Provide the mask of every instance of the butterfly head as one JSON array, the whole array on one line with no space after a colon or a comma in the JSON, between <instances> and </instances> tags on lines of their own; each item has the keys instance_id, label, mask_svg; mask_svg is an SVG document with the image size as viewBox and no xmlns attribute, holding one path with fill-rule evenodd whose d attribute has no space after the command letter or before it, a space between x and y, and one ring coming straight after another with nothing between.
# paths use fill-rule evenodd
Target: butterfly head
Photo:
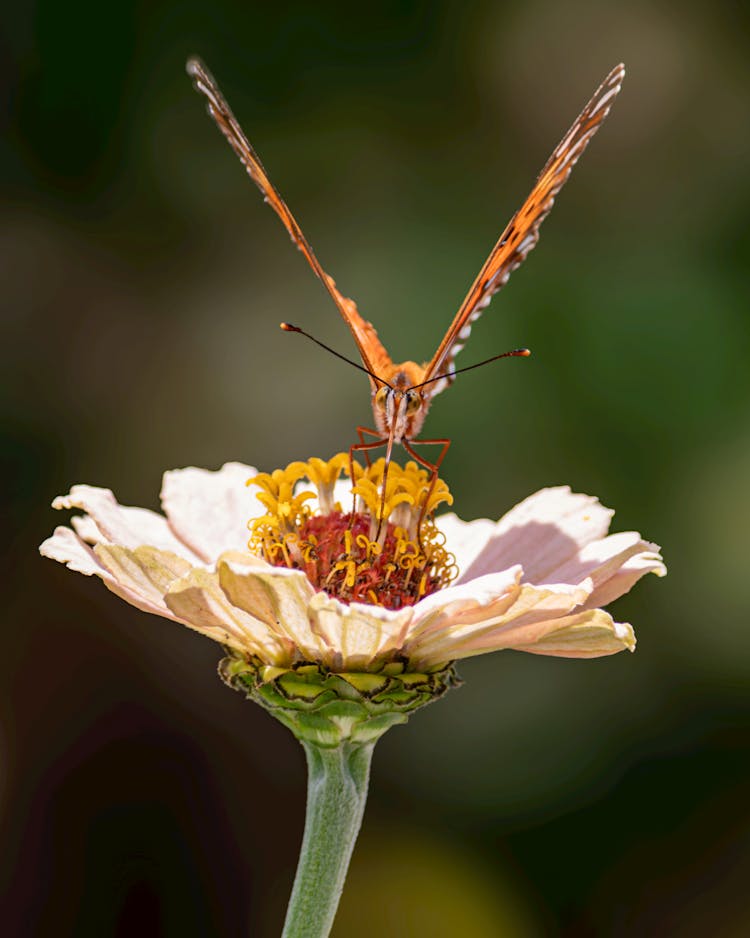
<instances>
[{"instance_id":1,"label":"butterfly head","mask_svg":"<svg viewBox=\"0 0 750 938\"><path fill-rule=\"evenodd\" d=\"M429 393L413 386L419 383L421 369L413 363L408 362L394 370L388 381L373 389L372 396L372 404L375 423L379 431L385 436L392 436L393 442L399 443L404 439L413 439L420 432L426 416L429 405Z\"/></svg>"}]
</instances>

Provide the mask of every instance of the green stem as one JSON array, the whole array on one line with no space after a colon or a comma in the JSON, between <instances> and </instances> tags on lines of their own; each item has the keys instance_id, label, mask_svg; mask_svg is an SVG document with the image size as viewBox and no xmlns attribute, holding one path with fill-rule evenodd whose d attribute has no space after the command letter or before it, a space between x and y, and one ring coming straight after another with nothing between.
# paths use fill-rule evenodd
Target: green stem
<instances>
[{"instance_id":1,"label":"green stem","mask_svg":"<svg viewBox=\"0 0 750 938\"><path fill-rule=\"evenodd\" d=\"M366 802L371 758L374 743L356 744L345 742L334 748L323 748L303 741L309 770L306 818L302 847L282 938L325 938L329 935L339 902L354 845L360 828Z\"/></svg>"}]
</instances>

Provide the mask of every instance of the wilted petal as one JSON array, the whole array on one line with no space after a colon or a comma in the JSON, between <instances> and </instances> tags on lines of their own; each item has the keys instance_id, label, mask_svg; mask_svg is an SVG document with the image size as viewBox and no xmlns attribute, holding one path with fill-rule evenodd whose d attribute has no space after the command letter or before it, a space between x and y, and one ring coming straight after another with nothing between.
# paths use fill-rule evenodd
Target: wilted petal
<instances>
[{"instance_id":1,"label":"wilted petal","mask_svg":"<svg viewBox=\"0 0 750 938\"><path fill-rule=\"evenodd\" d=\"M371 606L358 603L347 605L322 593L317 593L309 604L313 630L324 640L326 647L322 662L333 669L365 670L401 649L413 614L413 606L398 611L388 610L378 606Z\"/></svg>"},{"instance_id":2,"label":"wilted petal","mask_svg":"<svg viewBox=\"0 0 750 938\"><path fill-rule=\"evenodd\" d=\"M245 484L258 470L237 462L229 462L216 472L193 467L164 472L161 494L162 505L171 527L180 539L190 547L204 562L214 562L223 551L245 549L249 538L247 522L265 511L255 496L255 490Z\"/></svg>"},{"instance_id":3,"label":"wilted petal","mask_svg":"<svg viewBox=\"0 0 750 938\"><path fill-rule=\"evenodd\" d=\"M69 569L88 575L97 575L112 592L143 611L173 618L162 602L154 603L136 591L129 589L123 584L119 584L115 576L103 564L92 549L79 538L70 528L58 526L51 537L39 547L41 555L65 564Z\"/></svg>"},{"instance_id":4,"label":"wilted petal","mask_svg":"<svg viewBox=\"0 0 750 938\"><path fill-rule=\"evenodd\" d=\"M94 522L104 540L131 548L146 545L176 553L194 562L199 557L175 536L164 517L147 509L123 506L117 502L111 490L85 485L75 485L67 496L59 496L51 503L55 509L77 508L85 511ZM88 541L93 535L89 522L79 520L75 523L81 527Z\"/></svg>"},{"instance_id":5,"label":"wilted petal","mask_svg":"<svg viewBox=\"0 0 750 938\"><path fill-rule=\"evenodd\" d=\"M99 543L93 549L95 555L112 576L113 582L107 582L108 588L125 598L136 597L141 608L171 619L176 617L165 603L164 595L171 583L183 576L191 569L191 563L184 558L168 551L159 550L150 546L143 546L133 549L106 543Z\"/></svg>"},{"instance_id":6,"label":"wilted petal","mask_svg":"<svg viewBox=\"0 0 750 938\"><path fill-rule=\"evenodd\" d=\"M582 547L606 535L613 512L605 508L592 496L572 493L568 486L542 489L530 496L501 518L490 532L486 522L475 522L474 536L485 541L480 551L461 571L457 583L462 583L481 575L519 563L523 566L525 579L533 583L554 582L551 572L574 557ZM452 522L454 529L459 526Z\"/></svg>"},{"instance_id":7,"label":"wilted petal","mask_svg":"<svg viewBox=\"0 0 750 938\"><path fill-rule=\"evenodd\" d=\"M41 555L65 564L69 569L88 575L111 578L111 574L103 567L90 547L86 544L69 528L62 526L58 526L50 537L41 544L39 550Z\"/></svg>"},{"instance_id":8,"label":"wilted petal","mask_svg":"<svg viewBox=\"0 0 750 938\"><path fill-rule=\"evenodd\" d=\"M636 643L635 634L629 623L616 623L607 612L601 609L592 609L561 619L556 623L557 627L535 643L530 645L513 645L516 650L551 656L575 658L592 658L614 654L627 649L633 652Z\"/></svg>"},{"instance_id":9,"label":"wilted petal","mask_svg":"<svg viewBox=\"0 0 750 938\"><path fill-rule=\"evenodd\" d=\"M271 632L296 646L305 660L318 661L325 650L324 642L311 629L308 607L315 592L306 576L299 571L269 565L248 554L229 552L220 557L217 566L220 585L229 601L235 606L264 622Z\"/></svg>"},{"instance_id":10,"label":"wilted petal","mask_svg":"<svg viewBox=\"0 0 750 938\"><path fill-rule=\"evenodd\" d=\"M171 585L165 597L165 601L174 614L188 626L214 640L246 654L257 656L267 663L282 665L292 662L292 649L289 643L285 643L270 631L266 623L232 604L220 586L217 574L198 567Z\"/></svg>"},{"instance_id":11,"label":"wilted petal","mask_svg":"<svg viewBox=\"0 0 750 938\"><path fill-rule=\"evenodd\" d=\"M103 542L107 540L103 535L92 518L86 515L74 516L70 519L73 529L80 538L88 544L95 544Z\"/></svg>"}]
</instances>

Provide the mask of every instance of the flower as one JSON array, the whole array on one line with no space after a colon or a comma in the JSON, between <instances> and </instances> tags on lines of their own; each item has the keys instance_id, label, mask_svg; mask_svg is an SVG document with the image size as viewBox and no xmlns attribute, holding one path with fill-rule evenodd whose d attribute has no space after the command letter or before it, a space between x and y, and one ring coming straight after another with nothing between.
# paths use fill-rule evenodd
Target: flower
<instances>
[{"instance_id":1,"label":"flower","mask_svg":"<svg viewBox=\"0 0 750 938\"><path fill-rule=\"evenodd\" d=\"M235 462L214 471L190 468L165 472L161 495L164 514L118 504L110 490L80 484L53 502L54 508L84 511L40 545L41 553L87 575L97 575L111 591L140 609L185 624L229 648L233 662L252 662L262 683L290 669L318 668L328 674L439 673L458 659L506 648L562 657L595 657L635 648L632 626L616 622L602 607L629 590L645 573L665 574L658 548L633 532L607 535L612 513L591 496L572 493L568 487L546 488L530 496L496 522L484 519L464 523L454 513L433 517L436 506L452 500L446 485L412 463L403 468L391 462L385 481L383 460L365 468L354 463L354 488L339 477L349 470L349 456L341 454L328 462L316 458L265 474ZM353 492L357 500L353 514L345 507Z\"/></svg>"}]
</instances>

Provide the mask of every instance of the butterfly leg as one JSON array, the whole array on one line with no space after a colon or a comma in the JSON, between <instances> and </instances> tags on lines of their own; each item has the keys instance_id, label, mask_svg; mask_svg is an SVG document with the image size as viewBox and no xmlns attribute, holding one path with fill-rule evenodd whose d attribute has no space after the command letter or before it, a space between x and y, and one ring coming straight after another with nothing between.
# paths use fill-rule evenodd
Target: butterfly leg
<instances>
[{"instance_id":1,"label":"butterfly leg","mask_svg":"<svg viewBox=\"0 0 750 938\"><path fill-rule=\"evenodd\" d=\"M451 440L443 438L423 440L402 440L402 444L407 453L420 465L432 474L430 485L425 497L418 521L417 532L418 541L421 549L421 528L430 498L437 481L439 470L451 444ZM434 464L419 456L413 448L413 444L420 445L437 445L442 447L440 454Z\"/></svg>"},{"instance_id":2,"label":"butterfly leg","mask_svg":"<svg viewBox=\"0 0 750 938\"><path fill-rule=\"evenodd\" d=\"M359 438L360 444L365 444L365 433L380 440L382 435L377 431L359 425L355 428ZM368 469L371 463L368 450L375 447L370 446L364 448L364 454ZM381 445L385 441L381 440L381 442L376 445Z\"/></svg>"},{"instance_id":3,"label":"butterfly leg","mask_svg":"<svg viewBox=\"0 0 750 938\"><path fill-rule=\"evenodd\" d=\"M369 451L384 445L388 442L387 438L382 438L378 432L362 426L357 426L356 430L360 441L358 444L354 444L349 448L350 478L353 486L355 484L354 473L354 452L362 452L369 468L370 464ZM365 441L364 434L368 434L376 439L370 442ZM352 524L356 507L356 495L354 498L352 512Z\"/></svg>"}]
</instances>

